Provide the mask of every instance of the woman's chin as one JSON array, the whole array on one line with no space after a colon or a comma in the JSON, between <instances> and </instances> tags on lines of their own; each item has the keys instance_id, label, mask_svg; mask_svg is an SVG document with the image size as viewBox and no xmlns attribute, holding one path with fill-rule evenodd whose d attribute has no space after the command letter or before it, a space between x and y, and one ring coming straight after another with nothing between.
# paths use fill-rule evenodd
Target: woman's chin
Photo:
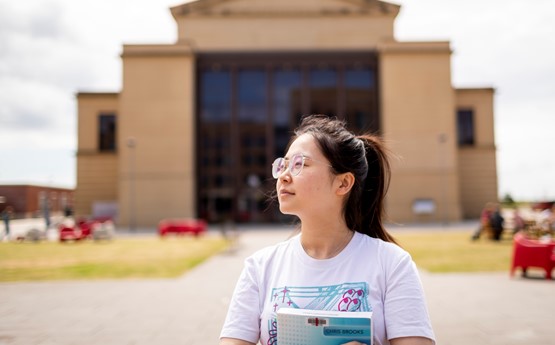
<instances>
[{"instance_id":1,"label":"woman's chin","mask_svg":"<svg viewBox=\"0 0 555 345\"><path fill-rule=\"evenodd\" d=\"M291 209L285 206L280 204L279 209L282 214L287 215L296 215Z\"/></svg>"}]
</instances>

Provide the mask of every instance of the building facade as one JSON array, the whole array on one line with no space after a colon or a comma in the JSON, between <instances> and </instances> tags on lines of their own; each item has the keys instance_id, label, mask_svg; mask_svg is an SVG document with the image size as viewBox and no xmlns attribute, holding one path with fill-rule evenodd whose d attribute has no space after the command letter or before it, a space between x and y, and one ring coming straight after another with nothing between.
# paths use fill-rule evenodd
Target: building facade
<instances>
[{"instance_id":1,"label":"building facade","mask_svg":"<svg viewBox=\"0 0 555 345\"><path fill-rule=\"evenodd\" d=\"M0 185L0 212L10 205L13 209L14 217L19 218L26 218L44 216L45 212L51 215L61 215L73 211L74 195L74 190L72 189L33 185Z\"/></svg>"},{"instance_id":2,"label":"building facade","mask_svg":"<svg viewBox=\"0 0 555 345\"><path fill-rule=\"evenodd\" d=\"M163 218L201 217L211 221L233 220L243 222L278 221L282 219L275 204L267 201L275 182L271 177L270 165L275 157L283 155L292 130L304 114L324 114L344 119L355 132L379 132L395 156L392 162L392 180L386 204L389 219L396 222L451 221L477 216L485 203L497 199L497 179L493 121L493 88L455 89L451 82L451 50L449 42L400 42L394 38L394 23L401 6L377 0L307 0L303 1L235 0L197 0L170 9L178 28L178 40L172 45L124 45L122 54L123 78L121 91L116 93L78 93L78 135L76 213L88 216L100 210L113 213L121 225L153 226Z\"/></svg>"}]
</instances>

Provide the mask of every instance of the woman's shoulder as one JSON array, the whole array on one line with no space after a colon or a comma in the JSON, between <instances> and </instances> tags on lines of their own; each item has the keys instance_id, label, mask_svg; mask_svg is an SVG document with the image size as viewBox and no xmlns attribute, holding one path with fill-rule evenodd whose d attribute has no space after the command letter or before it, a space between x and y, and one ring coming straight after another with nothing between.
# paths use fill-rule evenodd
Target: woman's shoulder
<instances>
[{"instance_id":1,"label":"woman's shoulder","mask_svg":"<svg viewBox=\"0 0 555 345\"><path fill-rule=\"evenodd\" d=\"M395 257L402 258L408 256L410 256L409 253L396 243L390 242L385 241L381 239L372 237L362 233L358 233L360 240L365 251L376 253L381 256L384 255L391 257Z\"/></svg>"},{"instance_id":2,"label":"woman's shoulder","mask_svg":"<svg viewBox=\"0 0 555 345\"><path fill-rule=\"evenodd\" d=\"M275 257L284 255L288 252L292 250L295 243L298 239L299 235L295 235L283 241L263 248L256 251L248 257L247 256L247 261L250 261L260 263L267 262Z\"/></svg>"},{"instance_id":3,"label":"woman's shoulder","mask_svg":"<svg viewBox=\"0 0 555 345\"><path fill-rule=\"evenodd\" d=\"M378 266L389 275L395 272L403 272L408 269L412 269L414 263L410 254L400 246L394 243L371 237L367 235L361 235L365 237L362 242L364 242L366 246L363 252L366 256L364 257L367 262L372 262Z\"/></svg>"}]
</instances>

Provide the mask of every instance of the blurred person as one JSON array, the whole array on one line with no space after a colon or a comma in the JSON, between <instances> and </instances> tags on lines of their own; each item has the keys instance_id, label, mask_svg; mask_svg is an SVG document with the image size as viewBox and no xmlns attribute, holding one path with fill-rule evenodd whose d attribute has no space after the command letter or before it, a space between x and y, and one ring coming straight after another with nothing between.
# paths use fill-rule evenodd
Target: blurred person
<instances>
[{"instance_id":1,"label":"blurred person","mask_svg":"<svg viewBox=\"0 0 555 345\"><path fill-rule=\"evenodd\" d=\"M68 205L67 204L64 208L64 217L68 218L72 216L73 215L73 211L71 207Z\"/></svg>"},{"instance_id":2,"label":"blurred person","mask_svg":"<svg viewBox=\"0 0 555 345\"><path fill-rule=\"evenodd\" d=\"M495 206L493 206L493 211L490 216L490 224L492 232L492 239L496 241L500 241L504 230L504 219L502 215L501 214L501 208L499 204L495 204Z\"/></svg>"},{"instance_id":3,"label":"blurred person","mask_svg":"<svg viewBox=\"0 0 555 345\"><path fill-rule=\"evenodd\" d=\"M373 334L374 344L411 345L435 344L434 336L417 268L408 253L399 247L383 226L384 200L389 183L390 169L384 145L378 137L370 135L356 136L345 128L345 123L322 115L304 117L291 140L285 157L276 159L272 165L272 174L276 181L277 198L281 213L298 216L300 233L284 242L258 251L247 259L234 292L220 337L220 345L277 344L277 312L281 307L340 311L349 312L372 311ZM349 341L349 345L361 344Z\"/></svg>"},{"instance_id":4,"label":"blurred person","mask_svg":"<svg viewBox=\"0 0 555 345\"><path fill-rule=\"evenodd\" d=\"M488 202L484 207L480 215L480 223L478 228L472 236L472 240L478 240L483 232L491 231L491 217L493 213L495 205L494 203L490 202Z\"/></svg>"},{"instance_id":5,"label":"blurred person","mask_svg":"<svg viewBox=\"0 0 555 345\"><path fill-rule=\"evenodd\" d=\"M9 205L4 208L4 209L1 214L2 219L4 223L5 229L4 238L9 239L10 233L10 222L14 215L14 211L13 206Z\"/></svg>"},{"instance_id":6,"label":"blurred person","mask_svg":"<svg viewBox=\"0 0 555 345\"><path fill-rule=\"evenodd\" d=\"M518 208L516 208L513 213L513 234L515 234L520 231L525 229L525 222L523 218L520 214L520 212Z\"/></svg>"},{"instance_id":7,"label":"blurred person","mask_svg":"<svg viewBox=\"0 0 555 345\"><path fill-rule=\"evenodd\" d=\"M48 230L49 229L51 224L50 213L50 207L48 199L45 198L44 202L43 203L43 214L45 222L46 230Z\"/></svg>"}]
</instances>

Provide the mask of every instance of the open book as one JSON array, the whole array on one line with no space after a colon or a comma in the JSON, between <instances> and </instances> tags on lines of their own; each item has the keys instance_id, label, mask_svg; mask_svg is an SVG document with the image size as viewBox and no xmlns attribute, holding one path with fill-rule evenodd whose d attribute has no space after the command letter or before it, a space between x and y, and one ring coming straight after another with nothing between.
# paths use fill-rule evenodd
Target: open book
<instances>
[{"instance_id":1,"label":"open book","mask_svg":"<svg viewBox=\"0 0 555 345\"><path fill-rule=\"evenodd\" d=\"M372 312L346 312L315 310L284 308L280 308L277 313L277 345L310 345L314 344L323 345L339 345L347 343L350 341L357 341L369 345L373 345L372 316Z\"/></svg>"}]
</instances>

